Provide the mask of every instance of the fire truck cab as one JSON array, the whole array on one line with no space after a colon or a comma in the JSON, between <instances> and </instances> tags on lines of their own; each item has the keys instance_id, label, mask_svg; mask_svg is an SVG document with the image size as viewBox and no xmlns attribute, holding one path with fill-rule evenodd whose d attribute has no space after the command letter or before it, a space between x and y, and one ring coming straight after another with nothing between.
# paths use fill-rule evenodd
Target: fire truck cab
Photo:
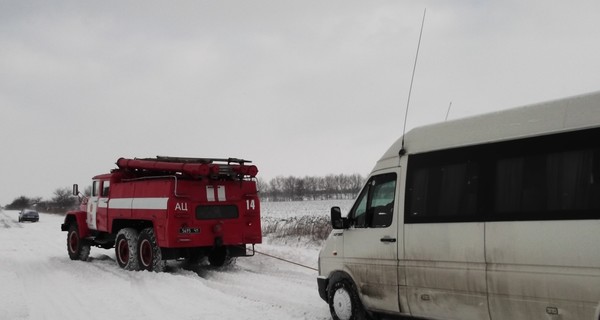
<instances>
[{"instance_id":1,"label":"fire truck cab","mask_svg":"<svg viewBox=\"0 0 600 320\"><path fill-rule=\"evenodd\" d=\"M180 158L160 157L141 159L118 159L116 168L109 173L95 176L92 181L91 196L82 196L79 210L68 212L61 227L62 231L67 231L67 250L71 260L87 260L92 246L108 249L115 248L116 260L120 267L129 270L163 271L166 260L183 258L194 263L199 262L206 256L211 265L220 266L227 264L235 257L254 255L254 244L261 243L260 207L256 184L257 167L242 159ZM78 185L74 185L73 194L80 195Z\"/></svg>"}]
</instances>

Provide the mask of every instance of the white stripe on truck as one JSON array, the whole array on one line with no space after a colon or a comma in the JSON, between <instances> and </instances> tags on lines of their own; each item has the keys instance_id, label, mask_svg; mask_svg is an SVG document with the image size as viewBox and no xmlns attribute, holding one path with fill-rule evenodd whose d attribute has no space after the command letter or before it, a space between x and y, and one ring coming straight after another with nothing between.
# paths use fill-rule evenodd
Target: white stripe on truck
<instances>
[{"instance_id":1,"label":"white stripe on truck","mask_svg":"<svg viewBox=\"0 0 600 320\"><path fill-rule=\"evenodd\" d=\"M133 209L156 210L166 210L169 197L165 198L110 198L108 207L112 209Z\"/></svg>"}]
</instances>

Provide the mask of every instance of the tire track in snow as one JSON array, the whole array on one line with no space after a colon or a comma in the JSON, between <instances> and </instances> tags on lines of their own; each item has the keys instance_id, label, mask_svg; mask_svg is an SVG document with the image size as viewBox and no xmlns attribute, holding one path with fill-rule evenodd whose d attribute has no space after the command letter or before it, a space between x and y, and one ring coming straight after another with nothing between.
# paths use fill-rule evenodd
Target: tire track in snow
<instances>
[{"instance_id":1,"label":"tire track in snow","mask_svg":"<svg viewBox=\"0 0 600 320\"><path fill-rule=\"evenodd\" d=\"M5 288L12 288L12 290L0 290L0 310L2 310L2 314L0 314L0 318L11 319L29 319L29 310L25 302L26 300L25 288L21 284L20 279L17 273L13 271L17 268L12 264L0 262L0 284Z\"/></svg>"},{"instance_id":2,"label":"tire track in snow","mask_svg":"<svg viewBox=\"0 0 600 320\"><path fill-rule=\"evenodd\" d=\"M10 228L16 227L17 228L23 228L23 227L18 221L18 219L16 219L10 216L5 212L1 210L0 211L0 223L2 227L7 229Z\"/></svg>"}]
</instances>

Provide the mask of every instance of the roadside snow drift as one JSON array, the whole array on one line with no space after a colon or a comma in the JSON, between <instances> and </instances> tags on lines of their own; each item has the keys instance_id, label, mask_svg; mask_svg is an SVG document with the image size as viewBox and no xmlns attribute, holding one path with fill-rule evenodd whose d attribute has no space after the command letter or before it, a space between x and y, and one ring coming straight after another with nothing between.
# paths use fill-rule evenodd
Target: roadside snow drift
<instances>
[{"instance_id":1,"label":"roadside snow drift","mask_svg":"<svg viewBox=\"0 0 600 320\"><path fill-rule=\"evenodd\" d=\"M187 268L180 262L170 262L165 273L153 273L145 271L133 272L120 269L115 261L114 250L92 248L89 261L70 261L66 249L66 232L60 232L63 216L41 213L39 223L18 223L18 211L0 211L0 319L178 319L261 319L330 319L328 307L319 297L316 285L317 272L260 255L247 258L239 258L234 266L219 270L206 266ZM269 244L269 240L265 239L266 244L258 245L257 250L283 257L316 268L319 248L315 245L299 245Z\"/></svg>"}]
</instances>

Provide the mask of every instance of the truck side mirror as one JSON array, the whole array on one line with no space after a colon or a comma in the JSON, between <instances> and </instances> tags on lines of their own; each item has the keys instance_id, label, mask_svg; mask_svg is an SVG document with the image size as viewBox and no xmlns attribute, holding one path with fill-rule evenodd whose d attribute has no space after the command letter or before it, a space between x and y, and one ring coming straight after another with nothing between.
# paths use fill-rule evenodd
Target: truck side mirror
<instances>
[{"instance_id":1,"label":"truck side mirror","mask_svg":"<svg viewBox=\"0 0 600 320\"><path fill-rule=\"evenodd\" d=\"M338 207L332 207L331 210L331 218L332 228L335 229L344 229L348 228L348 222L347 218L343 218L341 215L341 209Z\"/></svg>"},{"instance_id":2,"label":"truck side mirror","mask_svg":"<svg viewBox=\"0 0 600 320\"><path fill-rule=\"evenodd\" d=\"M78 184L73 184L73 188L72 193L74 196L78 196L79 194L78 188Z\"/></svg>"}]
</instances>

